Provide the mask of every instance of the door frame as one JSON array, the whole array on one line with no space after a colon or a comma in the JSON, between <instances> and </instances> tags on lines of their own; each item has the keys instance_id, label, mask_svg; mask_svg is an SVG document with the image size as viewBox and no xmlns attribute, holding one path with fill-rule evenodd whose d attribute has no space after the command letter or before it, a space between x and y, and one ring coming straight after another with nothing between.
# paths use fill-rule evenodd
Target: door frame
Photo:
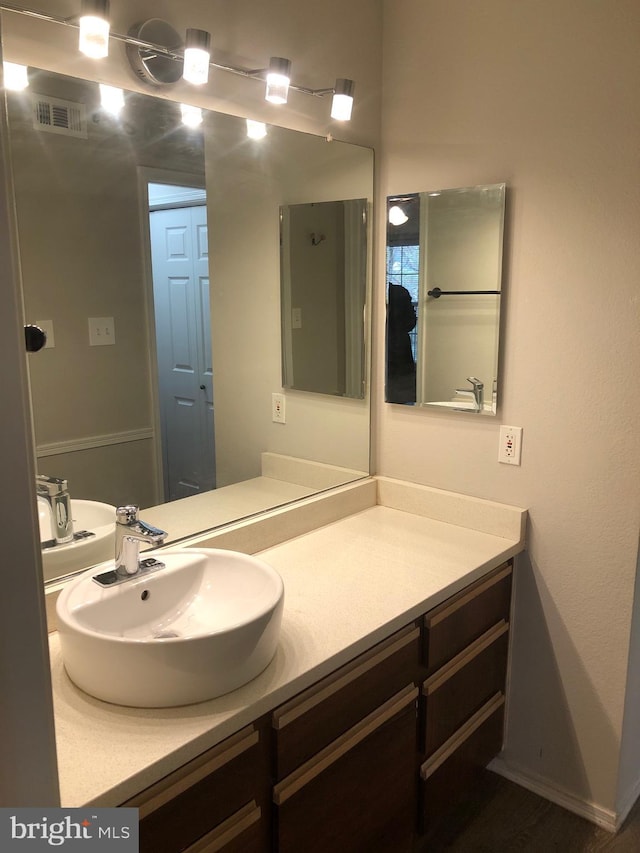
<instances>
[{"instance_id":1,"label":"door frame","mask_svg":"<svg viewBox=\"0 0 640 853\"><path fill-rule=\"evenodd\" d=\"M154 489L157 503L166 503L162 437L157 352L153 287L153 276L151 252L151 240L149 216L151 211L148 200L148 183L154 183L190 187L206 190L205 176L196 174L143 166L138 166L137 172L141 235L143 282L146 333L149 344L149 374L151 378L150 386L155 466L155 478Z\"/></svg>"}]
</instances>

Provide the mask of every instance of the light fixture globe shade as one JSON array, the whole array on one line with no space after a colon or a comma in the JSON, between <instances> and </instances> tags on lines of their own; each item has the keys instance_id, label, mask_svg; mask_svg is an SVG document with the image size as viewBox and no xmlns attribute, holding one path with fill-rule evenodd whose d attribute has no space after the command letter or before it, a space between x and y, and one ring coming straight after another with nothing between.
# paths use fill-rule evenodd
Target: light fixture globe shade
<instances>
[{"instance_id":1,"label":"light fixture globe shade","mask_svg":"<svg viewBox=\"0 0 640 853\"><path fill-rule=\"evenodd\" d=\"M353 97L354 83L351 79L339 78L336 82L332 99L331 116L334 120L345 121L350 121L353 105Z\"/></svg>"},{"instance_id":2,"label":"light fixture globe shade","mask_svg":"<svg viewBox=\"0 0 640 853\"><path fill-rule=\"evenodd\" d=\"M82 0L81 11L79 22L79 50L88 57L98 59L108 56L110 24L108 19L109 9L108 0Z\"/></svg>"},{"instance_id":3,"label":"light fixture globe shade","mask_svg":"<svg viewBox=\"0 0 640 853\"><path fill-rule=\"evenodd\" d=\"M29 83L28 76L28 70L27 66L7 61L3 61L3 84L5 89L13 91L21 91L28 87Z\"/></svg>"},{"instance_id":4,"label":"light fixture globe shade","mask_svg":"<svg viewBox=\"0 0 640 853\"><path fill-rule=\"evenodd\" d=\"M397 226L404 224L408 221L408 217L402 209L402 208L397 205L393 205L395 206L390 207L388 213L388 220L390 224Z\"/></svg>"},{"instance_id":5,"label":"light fixture globe shade","mask_svg":"<svg viewBox=\"0 0 640 853\"><path fill-rule=\"evenodd\" d=\"M183 79L195 85L204 85L208 80L210 57L210 44L211 38L209 33L203 30L188 28L186 32L183 66Z\"/></svg>"},{"instance_id":6,"label":"light fixture globe shade","mask_svg":"<svg viewBox=\"0 0 640 853\"><path fill-rule=\"evenodd\" d=\"M290 60L280 57L271 57L269 66L266 77L266 85L265 100L271 103L280 105L287 103L290 83L291 64Z\"/></svg>"}]
</instances>

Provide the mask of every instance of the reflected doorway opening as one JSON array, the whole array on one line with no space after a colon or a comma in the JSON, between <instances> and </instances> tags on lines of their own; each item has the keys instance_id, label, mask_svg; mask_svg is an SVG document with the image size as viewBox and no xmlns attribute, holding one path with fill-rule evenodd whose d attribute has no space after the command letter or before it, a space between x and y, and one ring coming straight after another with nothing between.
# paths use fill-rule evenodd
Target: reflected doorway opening
<instances>
[{"instance_id":1,"label":"reflected doorway opening","mask_svg":"<svg viewBox=\"0 0 640 853\"><path fill-rule=\"evenodd\" d=\"M162 501L172 501L216 488L213 389L206 193L202 177L145 170L144 195L147 203L145 221L148 238L149 319L154 342L155 380L153 392L155 399L158 475Z\"/></svg>"}]
</instances>

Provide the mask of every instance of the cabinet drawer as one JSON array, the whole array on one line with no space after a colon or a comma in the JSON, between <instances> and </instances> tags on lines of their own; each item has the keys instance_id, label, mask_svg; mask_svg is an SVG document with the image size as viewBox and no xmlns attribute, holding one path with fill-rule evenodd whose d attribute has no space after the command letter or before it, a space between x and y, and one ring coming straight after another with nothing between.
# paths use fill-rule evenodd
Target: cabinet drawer
<instances>
[{"instance_id":1,"label":"cabinet drawer","mask_svg":"<svg viewBox=\"0 0 640 853\"><path fill-rule=\"evenodd\" d=\"M407 687L276 786L274 792L277 850L281 853L327 853L330 849L346 853L399 853L410 850L415 827L416 797L415 771L417 687Z\"/></svg>"},{"instance_id":2,"label":"cabinet drawer","mask_svg":"<svg viewBox=\"0 0 640 853\"><path fill-rule=\"evenodd\" d=\"M433 673L449 661L471 643L501 620L508 622L510 611L512 567L510 563L498 568L488 576L463 590L426 614L424 618L424 660L428 673Z\"/></svg>"},{"instance_id":3,"label":"cabinet drawer","mask_svg":"<svg viewBox=\"0 0 640 853\"><path fill-rule=\"evenodd\" d=\"M420 831L424 832L436 826L458 802L467 796L476 784L480 772L500 750L502 746L504 715L504 695L496 694L448 741L420 767Z\"/></svg>"},{"instance_id":4,"label":"cabinet drawer","mask_svg":"<svg viewBox=\"0 0 640 853\"><path fill-rule=\"evenodd\" d=\"M509 625L502 620L429 678L422 687L421 714L421 749L427 757L434 752L449 738L480 708L495 694L504 690L507 666Z\"/></svg>"},{"instance_id":5,"label":"cabinet drawer","mask_svg":"<svg viewBox=\"0 0 640 853\"><path fill-rule=\"evenodd\" d=\"M253 801L186 849L183 853L261 853L265 850L264 839L264 833L260 825L262 814L261 808Z\"/></svg>"},{"instance_id":6,"label":"cabinet drawer","mask_svg":"<svg viewBox=\"0 0 640 853\"><path fill-rule=\"evenodd\" d=\"M280 781L408 684L420 680L420 649L419 628L412 624L311 687L274 711L272 718L276 744L276 780Z\"/></svg>"},{"instance_id":7,"label":"cabinet drawer","mask_svg":"<svg viewBox=\"0 0 640 853\"><path fill-rule=\"evenodd\" d=\"M253 802L264 802L268 775L268 751L256 724L242 730L152 786L124 805L139 808L141 853L175 853L186 849ZM260 824L266 842L268 831L263 820Z\"/></svg>"}]
</instances>

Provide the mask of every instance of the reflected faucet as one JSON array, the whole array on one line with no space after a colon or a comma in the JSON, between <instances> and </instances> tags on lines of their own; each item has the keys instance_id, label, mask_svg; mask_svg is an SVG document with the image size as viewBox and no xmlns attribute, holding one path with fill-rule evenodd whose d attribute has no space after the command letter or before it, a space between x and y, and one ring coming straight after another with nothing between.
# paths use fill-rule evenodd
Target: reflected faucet
<instances>
[{"instance_id":1,"label":"reflected faucet","mask_svg":"<svg viewBox=\"0 0 640 853\"><path fill-rule=\"evenodd\" d=\"M474 401L475 407L474 411L482 413L484 401L484 385L482 381L473 376L467 377L467 381L471 383L472 387L472 391L465 389L456 389L455 393L463 397L472 396Z\"/></svg>"},{"instance_id":2,"label":"reflected faucet","mask_svg":"<svg viewBox=\"0 0 640 853\"><path fill-rule=\"evenodd\" d=\"M54 544L59 545L71 542L74 538L73 523L71 515L71 502L67 480L37 474L36 479L37 497L46 505L51 535L49 542L42 544L50 546Z\"/></svg>"},{"instance_id":3,"label":"reflected faucet","mask_svg":"<svg viewBox=\"0 0 640 853\"><path fill-rule=\"evenodd\" d=\"M115 555L116 575L122 578L134 576L140 571L139 550L141 543L151 544L155 547L163 543L167 535L166 532L144 522L138 518L139 506L131 505L117 507L116 514L115 547Z\"/></svg>"}]
</instances>

